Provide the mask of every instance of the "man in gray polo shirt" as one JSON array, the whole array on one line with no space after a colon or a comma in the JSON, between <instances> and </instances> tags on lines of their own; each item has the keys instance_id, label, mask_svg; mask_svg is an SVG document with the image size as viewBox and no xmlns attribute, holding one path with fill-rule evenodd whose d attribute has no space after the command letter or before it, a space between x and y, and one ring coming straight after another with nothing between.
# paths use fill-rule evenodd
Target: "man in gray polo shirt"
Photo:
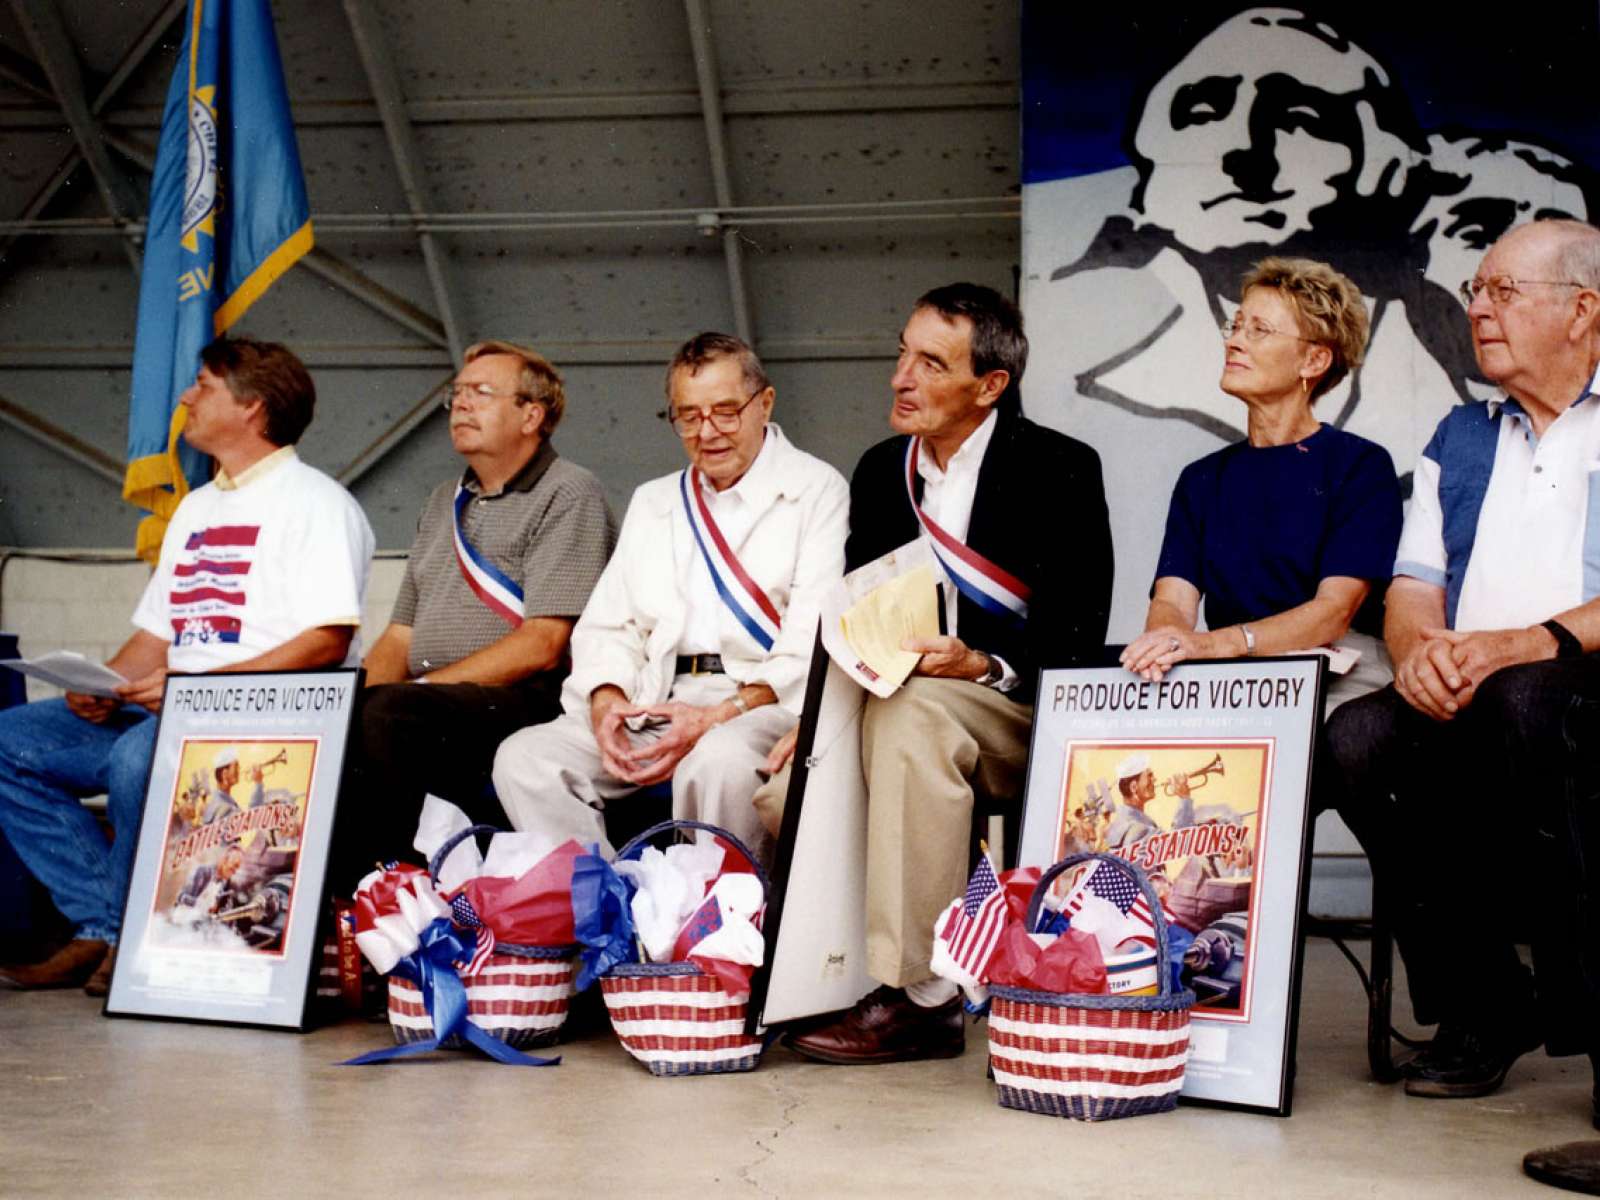
<instances>
[{"instance_id":1,"label":"man in gray polo shirt","mask_svg":"<svg viewBox=\"0 0 1600 1200\"><path fill-rule=\"evenodd\" d=\"M557 716L561 683L569 668L568 637L615 545L617 526L596 476L559 456L548 439L565 411L560 373L538 353L504 342L486 340L470 347L446 400L452 444L468 465L460 478L436 487L423 511L391 622L366 657L367 684L356 742L357 773L342 802L335 890L349 890L375 860L408 857L424 795L431 793L454 802L475 820L501 825L505 815L487 790L495 749L513 731Z\"/></svg>"}]
</instances>

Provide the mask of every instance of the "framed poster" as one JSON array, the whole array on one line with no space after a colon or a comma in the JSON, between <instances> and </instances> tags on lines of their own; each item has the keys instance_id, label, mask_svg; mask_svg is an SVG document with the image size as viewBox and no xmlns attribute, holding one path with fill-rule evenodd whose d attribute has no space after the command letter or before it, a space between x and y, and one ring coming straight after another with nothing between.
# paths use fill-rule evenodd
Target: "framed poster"
<instances>
[{"instance_id":1,"label":"framed poster","mask_svg":"<svg viewBox=\"0 0 1600 1200\"><path fill-rule=\"evenodd\" d=\"M110 1015L161 1017L306 1029L337 797L362 673L352 670L170 676L167 681L115 968L105 1011Z\"/></svg>"},{"instance_id":2,"label":"framed poster","mask_svg":"<svg viewBox=\"0 0 1600 1200\"><path fill-rule=\"evenodd\" d=\"M1196 994L1183 1099L1286 1115L1290 1113L1303 941L1300 924L1309 880L1311 768L1322 706L1326 660L1320 655L1183 663L1158 682L1146 682L1120 668L1042 671L1030 754L1019 862L1047 866L1070 854L1085 851L1115 852L1148 873L1169 920L1187 942L1182 979Z\"/></svg>"}]
</instances>

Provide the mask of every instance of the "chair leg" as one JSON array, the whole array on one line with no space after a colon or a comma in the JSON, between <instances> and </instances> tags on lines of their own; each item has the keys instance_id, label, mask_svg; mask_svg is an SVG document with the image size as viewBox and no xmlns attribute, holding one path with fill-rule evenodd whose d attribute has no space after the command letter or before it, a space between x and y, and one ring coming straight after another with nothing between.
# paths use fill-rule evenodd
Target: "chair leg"
<instances>
[{"instance_id":1,"label":"chair leg","mask_svg":"<svg viewBox=\"0 0 1600 1200\"><path fill-rule=\"evenodd\" d=\"M1375 877L1373 887L1369 980L1367 989L1369 1005L1367 1036L1367 1050L1370 1069L1375 1082L1392 1083L1401 1076L1393 1055L1392 1022L1394 969L1393 960L1394 952L1393 933L1379 883Z\"/></svg>"}]
</instances>

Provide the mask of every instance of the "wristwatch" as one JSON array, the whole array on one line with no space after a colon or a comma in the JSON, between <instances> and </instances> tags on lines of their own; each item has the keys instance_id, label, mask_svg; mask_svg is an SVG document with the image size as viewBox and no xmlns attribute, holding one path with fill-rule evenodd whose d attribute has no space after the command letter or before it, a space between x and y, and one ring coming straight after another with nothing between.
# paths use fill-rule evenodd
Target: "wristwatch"
<instances>
[{"instance_id":1,"label":"wristwatch","mask_svg":"<svg viewBox=\"0 0 1600 1200\"><path fill-rule=\"evenodd\" d=\"M992 687L1002 679L1004 674L1002 664L998 658L982 650L977 652L984 656L987 665L984 673L973 682L985 687Z\"/></svg>"}]
</instances>

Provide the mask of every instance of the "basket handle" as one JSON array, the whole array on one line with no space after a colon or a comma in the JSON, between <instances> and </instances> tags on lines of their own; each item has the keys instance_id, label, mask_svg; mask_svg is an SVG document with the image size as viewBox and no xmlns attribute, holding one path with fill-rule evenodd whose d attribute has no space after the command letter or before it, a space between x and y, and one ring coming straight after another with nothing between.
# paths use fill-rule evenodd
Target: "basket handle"
<instances>
[{"instance_id":1,"label":"basket handle","mask_svg":"<svg viewBox=\"0 0 1600 1200\"><path fill-rule=\"evenodd\" d=\"M493 834L501 831L497 826L483 824L474 824L458 831L450 836L438 847L428 863L428 868L431 881L437 887L439 880L439 873L448 856L457 846L470 837L483 833Z\"/></svg>"},{"instance_id":2,"label":"basket handle","mask_svg":"<svg viewBox=\"0 0 1600 1200\"><path fill-rule=\"evenodd\" d=\"M1140 890L1150 909L1156 943L1159 995L1166 996L1172 995L1172 986L1166 920L1162 906L1145 873L1135 865L1116 855L1090 852L1070 855L1055 864L1043 873L1030 898L1026 915L1026 930L1033 931L1049 886L1065 871L1085 861L1096 860L1111 864L1125 873Z\"/></svg>"},{"instance_id":3,"label":"basket handle","mask_svg":"<svg viewBox=\"0 0 1600 1200\"><path fill-rule=\"evenodd\" d=\"M664 833L688 830L705 830L725 842L743 856L762 885L764 896L770 891L770 882L766 872L757 858L743 842L732 833L722 828L708 823L686 819L671 819L657 824L641 832L623 846L615 856L616 860L637 857L652 839Z\"/></svg>"}]
</instances>

